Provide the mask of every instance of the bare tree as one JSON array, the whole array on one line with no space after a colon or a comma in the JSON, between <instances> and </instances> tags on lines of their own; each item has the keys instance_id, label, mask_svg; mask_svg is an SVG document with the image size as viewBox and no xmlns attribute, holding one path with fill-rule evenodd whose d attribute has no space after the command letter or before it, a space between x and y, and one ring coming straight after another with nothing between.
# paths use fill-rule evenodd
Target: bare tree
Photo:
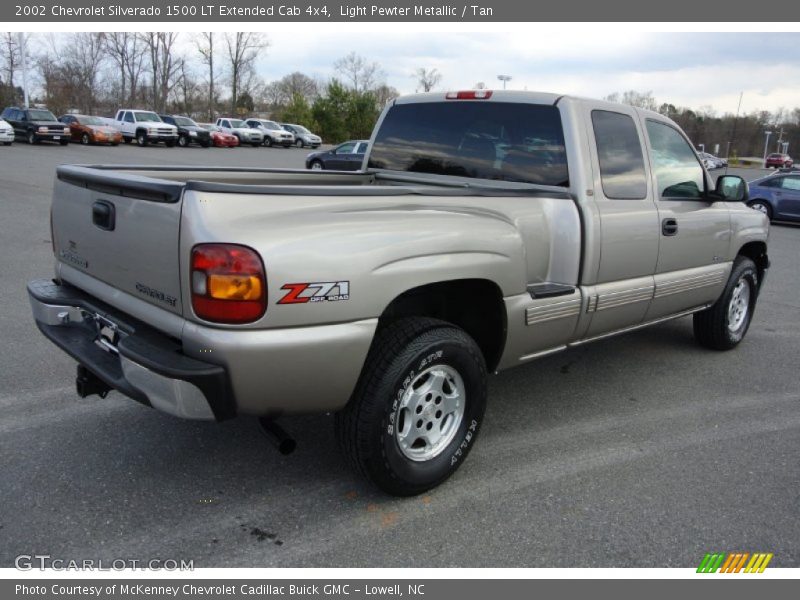
<instances>
[{"instance_id":1,"label":"bare tree","mask_svg":"<svg viewBox=\"0 0 800 600\"><path fill-rule=\"evenodd\" d=\"M382 84L375 88L374 93L376 99L377 107L381 109L391 100L400 96L400 92L392 86Z\"/></svg>"},{"instance_id":2,"label":"bare tree","mask_svg":"<svg viewBox=\"0 0 800 600\"><path fill-rule=\"evenodd\" d=\"M2 57L4 80L9 87L14 88L14 74L20 67L21 56L18 41L18 34L13 32L4 32L0 41L0 55Z\"/></svg>"},{"instance_id":3,"label":"bare tree","mask_svg":"<svg viewBox=\"0 0 800 600\"><path fill-rule=\"evenodd\" d=\"M71 100L85 112L92 113L96 106L99 93L98 82L103 63L105 59L105 34L96 32L79 32L70 34L67 42L56 55L61 57L62 66L65 76L71 78L69 82L72 94Z\"/></svg>"},{"instance_id":4,"label":"bare tree","mask_svg":"<svg viewBox=\"0 0 800 600\"><path fill-rule=\"evenodd\" d=\"M333 66L337 73L349 83L354 91L358 92L362 92L370 90L381 84L385 78L385 74L381 69L379 63L370 61L352 51L350 54L335 61Z\"/></svg>"},{"instance_id":5,"label":"bare tree","mask_svg":"<svg viewBox=\"0 0 800 600\"><path fill-rule=\"evenodd\" d=\"M418 85L418 90L425 92L429 92L441 82L442 74L435 68L430 69L422 68L418 68L412 76L416 78Z\"/></svg>"},{"instance_id":6,"label":"bare tree","mask_svg":"<svg viewBox=\"0 0 800 600\"><path fill-rule=\"evenodd\" d=\"M215 77L215 51L214 47L215 39L215 34L212 32L201 32L200 39L196 41L196 47L200 55L202 64L207 67L207 76L206 80L208 96L207 103L208 119L213 121L215 116L214 112L214 108L216 104Z\"/></svg>"},{"instance_id":7,"label":"bare tree","mask_svg":"<svg viewBox=\"0 0 800 600\"><path fill-rule=\"evenodd\" d=\"M144 34L148 54L152 88L151 90L153 109L157 111L165 111L168 98L177 81L181 59L175 55L174 48L179 34L175 32L150 32Z\"/></svg>"},{"instance_id":8,"label":"bare tree","mask_svg":"<svg viewBox=\"0 0 800 600\"><path fill-rule=\"evenodd\" d=\"M318 84L314 79L300 72L296 71L282 77L279 83L286 98L290 99L297 95L301 96L308 101L312 101L318 94Z\"/></svg>"},{"instance_id":9,"label":"bare tree","mask_svg":"<svg viewBox=\"0 0 800 600\"><path fill-rule=\"evenodd\" d=\"M144 67L145 51L146 47L143 39L140 34L129 32L114 32L105 34L106 51L118 69L120 76L120 90L118 104L134 104L139 89L141 74Z\"/></svg>"},{"instance_id":10,"label":"bare tree","mask_svg":"<svg viewBox=\"0 0 800 600\"><path fill-rule=\"evenodd\" d=\"M231 87L231 112L235 114L240 93L245 91L252 96L253 88L257 80L254 66L259 53L269 47L269 42L262 34L253 32L238 32L240 33L225 34L225 41L229 63L229 72Z\"/></svg>"}]
</instances>

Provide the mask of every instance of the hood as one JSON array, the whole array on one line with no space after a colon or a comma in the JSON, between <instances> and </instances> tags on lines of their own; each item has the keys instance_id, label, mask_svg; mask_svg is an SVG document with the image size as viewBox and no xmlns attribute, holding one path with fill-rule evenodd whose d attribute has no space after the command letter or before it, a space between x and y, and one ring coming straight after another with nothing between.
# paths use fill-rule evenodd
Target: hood
<instances>
[{"instance_id":1,"label":"hood","mask_svg":"<svg viewBox=\"0 0 800 600\"><path fill-rule=\"evenodd\" d=\"M44 126L52 128L58 127L62 128L69 127L63 123L58 121L42 120L33 120L27 122L35 126L40 127Z\"/></svg>"},{"instance_id":2,"label":"hood","mask_svg":"<svg viewBox=\"0 0 800 600\"><path fill-rule=\"evenodd\" d=\"M197 126L180 126L180 129L191 132L196 132L199 134L205 133L209 133L209 131L204 128Z\"/></svg>"},{"instance_id":3,"label":"hood","mask_svg":"<svg viewBox=\"0 0 800 600\"><path fill-rule=\"evenodd\" d=\"M102 133L109 135L113 135L119 133L119 130L113 127L106 125L88 125L86 127L95 132Z\"/></svg>"},{"instance_id":4,"label":"hood","mask_svg":"<svg viewBox=\"0 0 800 600\"><path fill-rule=\"evenodd\" d=\"M168 123L164 122L143 121L136 124L138 126L142 126L148 128L169 128L177 131L177 127Z\"/></svg>"}]
</instances>

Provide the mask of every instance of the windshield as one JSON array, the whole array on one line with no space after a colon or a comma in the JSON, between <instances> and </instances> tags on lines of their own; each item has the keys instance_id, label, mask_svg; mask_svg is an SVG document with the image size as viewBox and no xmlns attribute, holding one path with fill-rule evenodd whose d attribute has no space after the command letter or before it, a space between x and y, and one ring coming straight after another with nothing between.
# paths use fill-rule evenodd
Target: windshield
<instances>
[{"instance_id":1,"label":"windshield","mask_svg":"<svg viewBox=\"0 0 800 600\"><path fill-rule=\"evenodd\" d=\"M90 125L101 126L106 124L99 118L94 116L85 116L81 117L76 117L80 124L86 125Z\"/></svg>"},{"instance_id":2,"label":"windshield","mask_svg":"<svg viewBox=\"0 0 800 600\"><path fill-rule=\"evenodd\" d=\"M39 109L37 110L28 110L28 116L29 120L34 121L57 121L56 117L48 110L43 110Z\"/></svg>"},{"instance_id":3,"label":"windshield","mask_svg":"<svg viewBox=\"0 0 800 600\"><path fill-rule=\"evenodd\" d=\"M472 101L399 104L391 108L382 122L369 158L368 167L373 168L561 186L568 186L568 177L565 145L559 109L554 106L478 101Z\"/></svg>"},{"instance_id":4,"label":"windshield","mask_svg":"<svg viewBox=\"0 0 800 600\"><path fill-rule=\"evenodd\" d=\"M278 130L282 129L281 127L274 122L270 121L262 121L262 126L267 129L272 130Z\"/></svg>"},{"instance_id":5,"label":"windshield","mask_svg":"<svg viewBox=\"0 0 800 600\"><path fill-rule=\"evenodd\" d=\"M189 118L185 117L173 117L176 125L189 127L190 126L197 126L196 122Z\"/></svg>"},{"instance_id":6,"label":"windshield","mask_svg":"<svg viewBox=\"0 0 800 600\"><path fill-rule=\"evenodd\" d=\"M232 128L248 128L247 124L244 121L235 119L229 119Z\"/></svg>"},{"instance_id":7,"label":"windshield","mask_svg":"<svg viewBox=\"0 0 800 600\"><path fill-rule=\"evenodd\" d=\"M137 122L161 122L161 120L156 113L150 112L138 112L138 111L134 113Z\"/></svg>"}]
</instances>

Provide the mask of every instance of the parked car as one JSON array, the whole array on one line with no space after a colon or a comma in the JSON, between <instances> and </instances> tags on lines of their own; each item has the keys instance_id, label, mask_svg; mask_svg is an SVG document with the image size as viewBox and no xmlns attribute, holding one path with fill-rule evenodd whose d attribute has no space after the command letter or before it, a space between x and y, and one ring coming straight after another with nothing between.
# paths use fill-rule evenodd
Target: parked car
<instances>
[{"instance_id":1,"label":"parked car","mask_svg":"<svg viewBox=\"0 0 800 600\"><path fill-rule=\"evenodd\" d=\"M211 142L215 147L226 147L231 148L239 145L239 138L232 134L226 132L220 127L214 124L208 123L198 123L199 126L209 131Z\"/></svg>"},{"instance_id":2,"label":"parked car","mask_svg":"<svg viewBox=\"0 0 800 600\"><path fill-rule=\"evenodd\" d=\"M709 170L727 167L727 160L706 152L700 152L699 155L701 159Z\"/></svg>"},{"instance_id":3,"label":"parked car","mask_svg":"<svg viewBox=\"0 0 800 600\"><path fill-rule=\"evenodd\" d=\"M793 166L793 160L788 154L778 153L773 153L768 155L767 160L766 158L765 168L782 168L780 167L788 168Z\"/></svg>"},{"instance_id":4,"label":"parked car","mask_svg":"<svg viewBox=\"0 0 800 600\"><path fill-rule=\"evenodd\" d=\"M314 149L320 146L322 142L321 137L311 132L306 128L300 125L294 124L281 124L282 127L295 135L295 145L300 148L308 146Z\"/></svg>"},{"instance_id":5,"label":"parked car","mask_svg":"<svg viewBox=\"0 0 800 600\"><path fill-rule=\"evenodd\" d=\"M249 144L254 147L259 146L264 143L264 135L260 130L253 128L246 124L243 120L234 118L224 117L216 120L216 125L224 131L237 137L241 144Z\"/></svg>"},{"instance_id":6,"label":"parked car","mask_svg":"<svg viewBox=\"0 0 800 600\"><path fill-rule=\"evenodd\" d=\"M295 141L294 134L280 126L278 123L268 120L251 118L246 120L246 124L250 127L259 131L263 134L264 138L263 144L268 147L276 145L280 145L287 148L293 145Z\"/></svg>"},{"instance_id":7,"label":"parked car","mask_svg":"<svg viewBox=\"0 0 800 600\"><path fill-rule=\"evenodd\" d=\"M533 92L469 90L400 97L383 109L367 151L365 172L306 174L277 169L216 169L205 166L172 167L153 177L152 167L59 165L53 187L52 221L55 273L28 283L30 306L40 332L78 362L76 391L84 397L116 390L148 406L182 418L220 421L238 415L257 416L283 452L291 451L291 441L274 420L281 414L334 413L336 436L349 464L387 493L417 495L442 483L462 465L483 428L489 375L572 347L693 314L696 342L717 351L734 349L746 336L768 268L768 218L746 206L747 183L731 174L712 182L680 127L662 114L615 103ZM720 360L694 353L686 358L692 376L705 377ZM508 460L538 460L506 439ZM606 357L615 373L630 367L623 352ZM507 400L489 418L503 418Z\"/></svg>"},{"instance_id":8,"label":"parked car","mask_svg":"<svg viewBox=\"0 0 800 600\"><path fill-rule=\"evenodd\" d=\"M58 142L62 145L68 145L70 129L56 119L52 112L47 109L8 107L3 112L0 117L12 126L15 138L23 139L32 144L48 141Z\"/></svg>"},{"instance_id":9,"label":"parked car","mask_svg":"<svg viewBox=\"0 0 800 600\"><path fill-rule=\"evenodd\" d=\"M184 116L158 115L164 122L175 126L178 131L178 145L182 147L186 147L193 143L201 146L207 149L211 144L211 140L209 131L201 127L191 118Z\"/></svg>"},{"instance_id":10,"label":"parked car","mask_svg":"<svg viewBox=\"0 0 800 600\"><path fill-rule=\"evenodd\" d=\"M306 168L314 170L320 170L324 169L328 170L355 171L360 170L369 144L369 140L352 140L343 143L328 151L316 152L310 153L306 158Z\"/></svg>"},{"instance_id":11,"label":"parked car","mask_svg":"<svg viewBox=\"0 0 800 600\"><path fill-rule=\"evenodd\" d=\"M124 141L129 144L134 139L139 146L146 146L151 143L163 142L168 147L174 147L178 140L178 129L173 125L163 122L156 112L133 109L119 109L116 114L114 124L122 133Z\"/></svg>"},{"instance_id":12,"label":"parked car","mask_svg":"<svg viewBox=\"0 0 800 600\"><path fill-rule=\"evenodd\" d=\"M122 135L120 131L114 127L108 125L99 117L83 115L68 114L60 117L58 120L68 126L70 130L70 139L75 142L79 142L85 145L92 144L109 144L116 146L122 142Z\"/></svg>"},{"instance_id":13,"label":"parked car","mask_svg":"<svg viewBox=\"0 0 800 600\"><path fill-rule=\"evenodd\" d=\"M0 117L0 142L4 145L8 146L12 144L14 140L14 131L12 126L7 122Z\"/></svg>"},{"instance_id":14,"label":"parked car","mask_svg":"<svg viewBox=\"0 0 800 600\"><path fill-rule=\"evenodd\" d=\"M800 173L775 173L750 182L750 195L749 206L766 215L771 220L800 221Z\"/></svg>"}]
</instances>

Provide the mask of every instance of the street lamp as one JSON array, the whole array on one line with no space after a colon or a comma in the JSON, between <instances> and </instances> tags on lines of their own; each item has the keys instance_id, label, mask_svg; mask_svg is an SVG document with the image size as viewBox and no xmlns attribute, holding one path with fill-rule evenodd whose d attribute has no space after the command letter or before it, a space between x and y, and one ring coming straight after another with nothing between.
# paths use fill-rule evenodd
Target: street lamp
<instances>
[{"instance_id":1,"label":"street lamp","mask_svg":"<svg viewBox=\"0 0 800 600\"><path fill-rule=\"evenodd\" d=\"M765 131L766 138L765 143L764 154L763 158L765 166L766 164L766 160L767 156L769 139L771 135L774 132L770 131Z\"/></svg>"},{"instance_id":2,"label":"street lamp","mask_svg":"<svg viewBox=\"0 0 800 600\"><path fill-rule=\"evenodd\" d=\"M497 79L503 82L503 87L504 91L506 89L506 85L508 81L512 80L512 76L508 75L499 75L498 74Z\"/></svg>"}]
</instances>

